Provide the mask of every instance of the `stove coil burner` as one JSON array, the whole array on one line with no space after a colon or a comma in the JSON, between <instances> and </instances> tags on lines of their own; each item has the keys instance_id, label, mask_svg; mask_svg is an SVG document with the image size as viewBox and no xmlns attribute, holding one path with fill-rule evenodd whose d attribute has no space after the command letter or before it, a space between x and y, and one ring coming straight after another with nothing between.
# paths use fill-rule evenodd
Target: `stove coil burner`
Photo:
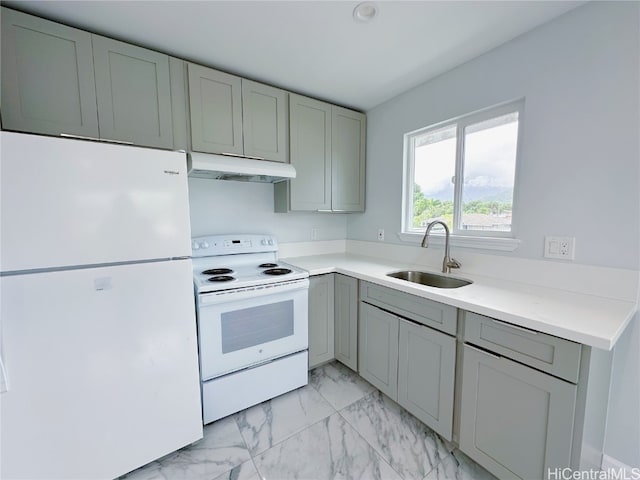
<instances>
[{"instance_id":1,"label":"stove coil burner","mask_svg":"<svg viewBox=\"0 0 640 480\"><path fill-rule=\"evenodd\" d=\"M209 269L202 272L202 274L207 275L225 275L233 272L233 270L229 268L215 268L213 269Z\"/></svg>"},{"instance_id":2,"label":"stove coil burner","mask_svg":"<svg viewBox=\"0 0 640 480\"><path fill-rule=\"evenodd\" d=\"M292 271L292 270L285 268L272 268L264 271L263 273L269 275L285 275L293 272Z\"/></svg>"},{"instance_id":3,"label":"stove coil burner","mask_svg":"<svg viewBox=\"0 0 640 480\"><path fill-rule=\"evenodd\" d=\"M209 283L210 282L226 282L230 281L235 280L235 278L231 276L225 275L217 275L219 276L215 276L208 278Z\"/></svg>"},{"instance_id":4,"label":"stove coil burner","mask_svg":"<svg viewBox=\"0 0 640 480\"><path fill-rule=\"evenodd\" d=\"M258 268L274 268L278 266L276 263L263 263L258 266Z\"/></svg>"}]
</instances>

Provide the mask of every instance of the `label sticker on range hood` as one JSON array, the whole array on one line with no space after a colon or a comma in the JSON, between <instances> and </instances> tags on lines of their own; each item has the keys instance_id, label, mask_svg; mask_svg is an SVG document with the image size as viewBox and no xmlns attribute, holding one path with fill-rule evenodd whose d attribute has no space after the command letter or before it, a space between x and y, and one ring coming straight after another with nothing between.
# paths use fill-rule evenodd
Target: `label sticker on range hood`
<instances>
[{"instance_id":1,"label":"label sticker on range hood","mask_svg":"<svg viewBox=\"0 0 640 480\"><path fill-rule=\"evenodd\" d=\"M188 173L190 177L203 178L222 180L249 181L267 183L274 183L297 177L295 169L291 164L264 160L251 159L242 157L200 153L196 152L189 152L187 156L188 164Z\"/></svg>"}]
</instances>

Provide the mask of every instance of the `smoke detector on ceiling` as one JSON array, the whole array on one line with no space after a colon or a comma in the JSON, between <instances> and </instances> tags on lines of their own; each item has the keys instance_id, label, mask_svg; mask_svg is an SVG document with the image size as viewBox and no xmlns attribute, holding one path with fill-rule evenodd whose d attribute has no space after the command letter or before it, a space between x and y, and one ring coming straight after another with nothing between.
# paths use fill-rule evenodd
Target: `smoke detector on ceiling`
<instances>
[{"instance_id":1,"label":"smoke detector on ceiling","mask_svg":"<svg viewBox=\"0 0 640 480\"><path fill-rule=\"evenodd\" d=\"M354 20L361 23L365 23L369 22L375 18L378 13L378 9L377 5L373 2L368 1L359 4L354 8L353 13Z\"/></svg>"}]
</instances>

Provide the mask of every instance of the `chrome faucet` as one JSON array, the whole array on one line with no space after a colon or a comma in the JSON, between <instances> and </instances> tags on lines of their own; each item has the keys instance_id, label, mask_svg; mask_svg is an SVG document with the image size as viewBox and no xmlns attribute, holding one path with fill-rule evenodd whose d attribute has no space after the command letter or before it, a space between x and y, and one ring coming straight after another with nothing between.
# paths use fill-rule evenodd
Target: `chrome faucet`
<instances>
[{"instance_id":1,"label":"chrome faucet","mask_svg":"<svg viewBox=\"0 0 640 480\"><path fill-rule=\"evenodd\" d=\"M437 224L441 225L445 231L445 251L442 268L442 273L450 273L452 268L460 268L461 266L460 262L449 256L449 246L450 232L445 222L437 220L428 224L423 238L421 244L422 247L427 248L428 246L428 236L434 226Z\"/></svg>"}]
</instances>

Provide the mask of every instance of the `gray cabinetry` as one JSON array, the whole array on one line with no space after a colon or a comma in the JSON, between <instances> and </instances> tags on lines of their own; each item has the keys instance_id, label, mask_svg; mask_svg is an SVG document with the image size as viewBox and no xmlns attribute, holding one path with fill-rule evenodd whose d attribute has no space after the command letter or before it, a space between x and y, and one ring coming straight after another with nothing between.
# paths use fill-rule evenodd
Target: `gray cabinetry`
<instances>
[{"instance_id":1,"label":"gray cabinetry","mask_svg":"<svg viewBox=\"0 0 640 480\"><path fill-rule=\"evenodd\" d=\"M426 299L367 282L360 282L359 353L359 374L400 404L447 440L452 440L453 425L456 354L457 309ZM430 326L437 325L438 331Z\"/></svg>"},{"instance_id":2,"label":"gray cabinetry","mask_svg":"<svg viewBox=\"0 0 640 480\"><path fill-rule=\"evenodd\" d=\"M460 432L460 449L500 478L539 479L547 478L548 469L568 467L571 463L571 449L573 434L573 423L576 400L576 386L567 382L519 364L510 360L492 355L465 344L464 351Z\"/></svg>"},{"instance_id":3,"label":"gray cabinetry","mask_svg":"<svg viewBox=\"0 0 640 480\"><path fill-rule=\"evenodd\" d=\"M392 399L397 400L398 337L399 325L398 317L368 304L362 302L359 313L359 374Z\"/></svg>"},{"instance_id":4,"label":"gray cabinetry","mask_svg":"<svg viewBox=\"0 0 640 480\"><path fill-rule=\"evenodd\" d=\"M286 91L195 64L188 64L188 76L191 136L192 149L199 152L245 156L283 162L288 162L288 95Z\"/></svg>"},{"instance_id":5,"label":"gray cabinetry","mask_svg":"<svg viewBox=\"0 0 640 480\"><path fill-rule=\"evenodd\" d=\"M173 148L172 116L169 65L169 56L160 53L93 34L93 51L100 137L107 140L117 140L138 145L168 149Z\"/></svg>"},{"instance_id":6,"label":"gray cabinetry","mask_svg":"<svg viewBox=\"0 0 640 480\"><path fill-rule=\"evenodd\" d=\"M91 33L82 31L2 7L2 75L1 80L2 102L2 125L4 129L53 135L66 134L98 138L98 124L91 38Z\"/></svg>"},{"instance_id":7,"label":"gray cabinetry","mask_svg":"<svg viewBox=\"0 0 640 480\"><path fill-rule=\"evenodd\" d=\"M169 59L166 55L62 25L8 9L2 8L2 117L4 129L52 135L75 136L132 143L137 145L173 149L173 141Z\"/></svg>"},{"instance_id":8,"label":"gray cabinetry","mask_svg":"<svg viewBox=\"0 0 640 480\"><path fill-rule=\"evenodd\" d=\"M188 64L188 79L192 150L210 153L226 153L242 155L243 151L242 138L242 127L241 78L209 68L193 64Z\"/></svg>"},{"instance_id":9,"label":"gray cabinetry","mask_svg":"<svg viewBox=\"0 0 640 480\"><path fill-rule=\"evenodd\" d=\"M599 469L601 465L611 367L611 353L595 349L564 339L520 327L470 312L464 312L464 341L460 395L459 441L460 449L497 476L504 479L556 478L560 469Z\"/></svg>"},{"instance_id":10,"label":"gray cabinetry","mask_svg":"<svg viewBox=\"0 0 640 480\"><path fill-rule=\"evenodd\" d=\"M336 359L354 371L358 371L358 280L341 274L335 274L335 285L334 289L335 307L334 313L335 323L334 350Z\"/></svg>"},{"instance_id":11,"label":"gray cabinetry","mask_svg":"<svg viewBox=\"0 0 640 480\"><path fill-rule=\"evenodd\" d=\"M243 142L245 156L256 157L287 163L289 159L288 150L288 93L280 89L248 80L242 78Z\"/></svg>"},{"instance_id":12,"label":"gray cabinetry","mask_svg":"<svg viewBox=\"0 0 640 480\"><path fill-rule=\"evenodd\" d=\"M365 151L366 116L361 113L343 108L303 96L290 94L290 159L297 172L297 178L276 184L275 195L275 208L277 212L296 211L349 212L364 211Z\"/></svg>"},{"instance_id":13,"label":"gray cabinetry","mask_svg":"<svg viewBox=\"0 0 640 480\"><path fill-rule=\"evenodd\" d=\"M334 359L334 274L327 274L310 277L308 309L309 307L309 367L310 369L318 365Z\"/></svg>"},{"instance_id":14,"label":"gray cabinetry","mask_svg":"<svg viewBox=\"0 0 640 480\"><path fill-rule=\"evenodd\" d=\"M453 416L456 343L456 338L429 328L403 320L399 322L398 403L403 406L430 427L445 438L451 440L452 436L452 420Z\"/></svg>"}]
</instances>

